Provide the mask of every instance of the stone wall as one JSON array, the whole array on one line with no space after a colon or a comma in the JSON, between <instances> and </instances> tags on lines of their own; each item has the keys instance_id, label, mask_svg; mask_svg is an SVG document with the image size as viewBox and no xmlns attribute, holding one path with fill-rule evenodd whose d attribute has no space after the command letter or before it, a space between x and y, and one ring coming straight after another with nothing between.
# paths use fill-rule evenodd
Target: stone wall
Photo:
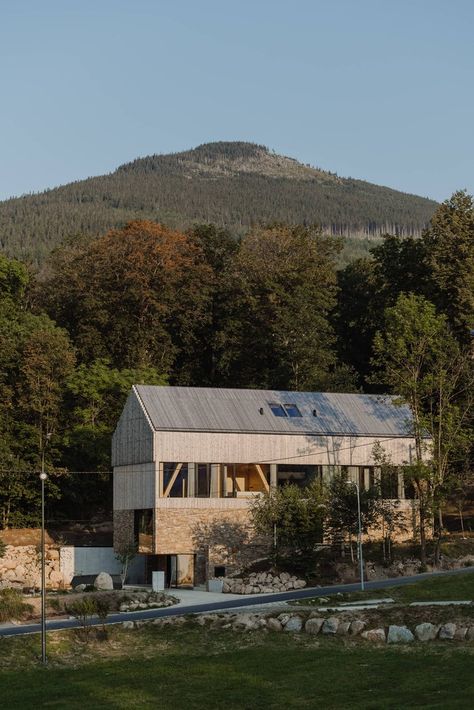
<instances>
[{"instance_id":1,"label":"stone wall","mask_svg":"<svg viewBox=\"0 0 474 710\"><path fill-rule=\"evenodd\" d=\"M114 510L113 517L114 532L113 535L113 545L115 550L123 549L134 544L134 510Z\"/></svg>"},{"instance_id":2,"label":"stone wall","mask_svg":"<svg viewBox=\"0 0 474 710\"><path fill-rule=\"evenodd\" d=\"M191 554L196 553L207 558L209 567L208 576L212 576L214 565L224 565L227 571L240 569L255 559L264 555L264 540L256 538L251 525L248 509L225 510L213 509L156 509L155 514L156 546L156 554Z\"/></svg>"},{"instance_id":3,"label":"stone wall","mask_svg":"<svg viewBox=\"0 0 474 710\"><path fill-rule=\"evenodd\" d=\"M41 557L38 547L34 545L26 545L20 546L6 545L6 555L0 559L0 587L39 588L41 584ZM56 589L64 586L64 579L60 567L60 552L57 546L46 545L46 584L48 588Z\"/></svg>"}]
</instances>

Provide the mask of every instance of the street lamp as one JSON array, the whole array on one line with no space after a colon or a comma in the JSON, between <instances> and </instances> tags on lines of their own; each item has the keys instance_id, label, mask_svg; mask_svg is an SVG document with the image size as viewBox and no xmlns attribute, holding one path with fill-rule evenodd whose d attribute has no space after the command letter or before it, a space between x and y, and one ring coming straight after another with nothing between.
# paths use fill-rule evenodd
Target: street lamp
<instances>
[{"instance_id":1,"label":"street lamp","mask_svg":"<svg viewBox=\"0 0 474 710\"><path fill-rule=\"evenodd\" d=\"M349 483L353 484L356 488L357 496L358 522L358 543L359 553L360 571L360 575L361 591L365 591L364 574L363 552L362 537L362 531L361 510L360 493L360 489L359 485L355 481L349 480Z\"/></svg>"},{"instance_id":2,"label":"street lamp","mask_svg":"<svg viewBox=\"0 0 474 710\"><path fill-rule=\"evenodd\" d=\"M41 658L44 665L47 663L46 648L46 571L45 548L45 483L47 476L45 469L45 445L43 445L42 449L40 478L41 484ZM52 433L47 433L45 444L49 441Z\"/></svg>"},{"instance_id":3,"label":"street lamp","mask_svg":"<svg viewBox=\"0 0 474 710\"><path fill-rule=\"evenodd\" d=\"M47 479L47 475L44 470L44 456L42 462L42 470L40 474L41 486L41 655L43 664L47 664L46 651L46 575L45 552L45 480Z\"/></svg>"}]
</instances>

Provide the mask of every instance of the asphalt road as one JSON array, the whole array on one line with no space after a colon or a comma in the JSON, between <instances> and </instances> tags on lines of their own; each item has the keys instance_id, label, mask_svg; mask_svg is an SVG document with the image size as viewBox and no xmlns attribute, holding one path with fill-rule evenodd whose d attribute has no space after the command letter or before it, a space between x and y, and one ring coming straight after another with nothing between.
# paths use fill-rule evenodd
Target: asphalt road
<instances>
[{"instance_id":1,"label":"asphalt road","mask_svg":"<svg viewBox=\"0 0 474 710\"><path fill-rule=\"evenodd\" d=\"M290 601L321 596L327 597L339 593L360 591L360 583L347 584L308 588L273 594L255 595L244 596L240 599L226 600L226 595L222 594L222 601L200 604L111 614L106 619L105 624L115 624L130 621L146 620L197 613L212 612ZM474 566L441 572L425 573L412 576L392 578L367 582L365 584L366 591L406 585L426 579L443 576L474 573ZM0 637L4 637L38 633L41 631L41 625L37 623L0 627ZM76 619L54 620L47 621L47 631L81 628L81 624ZM97 618L93 618L90 625L96 626L104 623Z\"/></svg>"}]
</instances>

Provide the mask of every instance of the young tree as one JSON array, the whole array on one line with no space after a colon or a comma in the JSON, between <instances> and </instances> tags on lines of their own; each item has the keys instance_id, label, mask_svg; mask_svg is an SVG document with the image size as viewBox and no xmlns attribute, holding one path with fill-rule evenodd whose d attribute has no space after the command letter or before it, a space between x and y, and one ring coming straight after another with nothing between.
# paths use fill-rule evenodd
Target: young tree
<instances>
[{"instance_id":1,"label":"young tree","mask_svg":"<svg viewBox=\"0 0 474 710\"><path fill-rule=\"evenodd\" d=\"M353 546L353 539L359 535L359 525L357 491L356 487L350 482L346 471L342 470L333 476L329 485L328 502L327 526L334 540L344 540L348 535L352 562L354 561ZM374 486L368 490L360 489L360 505L362 533L367 533L368 529L377 522L379 493Z\"/></svg>"},{"instance_id":2,"label":"young tree","mask_svg":"<svg viewBox=\"0 0 474 710\"><path fill-rule=\"evenodd\" d=\"M323 486L318 482L313 482L306 489L291 484L283 486L271 491L266 495L255 499L251 508L252 521L256 532L270 540L270 554L276 567L285 555L294 562L299 562L308 572L314 562L315 548L318 543L322 542L323 525L326 514L327 497Z\"/></svg>"},{"instance_id":3,"label":"young tree","mask_svg":"<svg viewBox=\"0 0 474 710\"><path fill-rule=\"evenodd\" d=\"M414 457L406 469L416 490L419 507L419 526L422 563L426 562L426 524L440 509L453 456L459 456L460 448L466 447L470 438L469 423L473 408L472 388L474 384L472 362L467 353L461 351L457 342L450 332L444 315L437 314L434 305L422 297L402 294L394 307L387 309L385 316L385 331L377 333L374 342L374 365L378 368L377 379L384 382L410 406L412 417L410 426L415 445Z\"/></svg>"}]
</instances>

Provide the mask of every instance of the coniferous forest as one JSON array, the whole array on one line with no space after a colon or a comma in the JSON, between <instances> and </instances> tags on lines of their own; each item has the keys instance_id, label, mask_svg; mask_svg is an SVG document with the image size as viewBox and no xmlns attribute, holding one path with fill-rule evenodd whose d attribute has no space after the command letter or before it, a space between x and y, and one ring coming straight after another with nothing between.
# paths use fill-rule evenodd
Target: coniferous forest
<instances>
[{"instance_id":1,"label":"coniferous forest","mask_svg":"<svg viewBox=\"0 0 474 710\"><path fill-rule=\"evenodd\" d=\"M40 193L0 202L0 246L10 256L42 264L52 249L63 241L66 236L98 235L136 219L150 219L182 230L192 223L212 223L228 229L233 236L243 236L251 225L274 222L320 224L325 233L347 238L343 262L367 248L365 242L387 233L419 236L436 209L435 201L320 170L271 152L263 146L239 142L207 143L193 150L167 155L154 155L123 165L111 174L87 179Z\"/></svg>"},{"instance_id":2,"label":"coniferous forest","mask_svg":"<svg viewBox=\"0 0 474 710\"><path fill-rule=\"evenodd\" d=\"M51 233L48 218L60 204L48 194L17 202L31 210L21 229L33 229L35 199L41 225L36 256L28 261L11 257L16 231L7 232L8 253L0 254L0 526L4 528L38 523L38 472L43 456L50 475L48 481L49 519L84 519L107 509L110 492L110 438L130 386L135 383L336 391L395 392L417 409L421 425L429 430L437 445L436 473L430 495L440 510L454 496L462 496L471 484L474 381L471 335L474 324L474 202L465 192L457 192L432 213L431 203L413 202L413 213L406 212L394 192L393 214L380 208L380 228L403 212L412 227L382 236L365 255L339 268L344 239L305 218L295 219L294 206L270 212L274 197L274 156L269 156L264 184L268 183L267 220L245 225L240 211L222 213L216 223L206 220L183 228L149 219L134 219L121 226L100 231L102 217L94 199L75 202L74 214L82 214L83 223L74 222L67 208ZM123 181L131 171L138 174L137 195L150 174L164 180L178 201L190 199L190 193L181 194L159 159L152 158L124 167L105 180ZM252 164L247 148L236 144L234 159L249 172ZM314 170L291 162L284 170L297 173L284 179L297 185L300 172ZM55 199L83 191L85 183L56 190ZM219 209L219 188L213 193L210 182L202 205L214 195L214 211ZM209 159L209 173L224 169L202 151L200 166ZM339 190L340 179L328 174L322 178ZM168 159L173 166L189 159L186 153ZM47 255L41 251L46 239L57 246ZM241 190L238 195L251 217L252 208ZM127 212L120 201L115 206L122 218ZM233 227L242 218L240 237ZM311 186L319 178L313 177L302 183ZM66 236L73 223L76 234ZM341 202L345 221L349 213ZM2 220L10 208L3 205Z\"/></svg>"}]
</instances>

